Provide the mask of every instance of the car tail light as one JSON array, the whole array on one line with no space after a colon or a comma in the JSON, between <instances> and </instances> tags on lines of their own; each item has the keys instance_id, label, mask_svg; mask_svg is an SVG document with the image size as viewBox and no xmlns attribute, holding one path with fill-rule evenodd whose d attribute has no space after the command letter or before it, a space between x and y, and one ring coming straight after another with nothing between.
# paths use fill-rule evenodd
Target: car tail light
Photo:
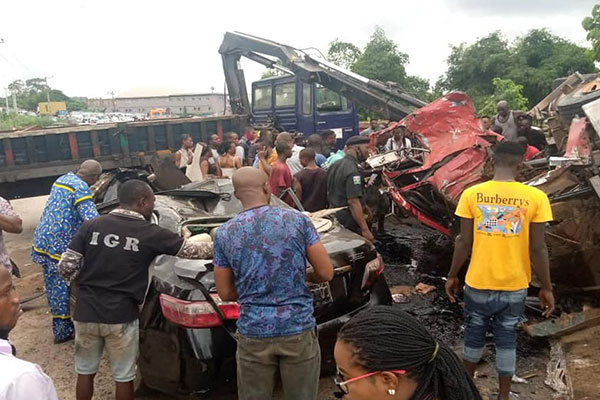
<instances>
[{"instance_id":1,"label":"car tail light","mask_svg":"<svg viewBox=\"0 0 600 400\"><path fill-rule=\"evenodd\" d=\"M361 287L361 289L368 289L372 286L382 273L384 269L384 265L382 257L377 253L377 257L373 260L367 263L365 266Z\"/></svg>"},{"instance_id":2,"label":"car tail light","mask_svg":"<svg viewBox=\"0 0 600 400\"><path fill-rule=\"evenodd\" d=\"M189 328L206 328L222 326L222 322L218 315L211 305L206 301L188 301L179 299L165 294L160 294L160 300L161 310L166 319L178 325ZM224 302L215 293L212 297L225 318L229 320L237 320L239 317L239 306L237 302Z\"/></svg>"}]
</instances>

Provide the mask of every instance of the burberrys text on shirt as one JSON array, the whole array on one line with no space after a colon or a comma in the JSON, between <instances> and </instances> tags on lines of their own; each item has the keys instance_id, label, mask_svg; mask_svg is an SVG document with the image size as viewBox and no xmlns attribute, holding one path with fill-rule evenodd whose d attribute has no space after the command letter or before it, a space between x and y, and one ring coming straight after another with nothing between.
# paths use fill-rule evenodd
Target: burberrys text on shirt
<instances>
[{"instance_id":1,"label":"burberrys text on shirt","mask_svg":"<svg viewBox=\"0 0 600 400\"><path fill-rule=\"evenodd\" d=\"M487 196L482 193L476 193L476 202L479 203L492 204L512 206L525 207L530 204L528 199L524 199L508 197L502 197L497 194L493 196Z\"/></svg>"}]
</instances>

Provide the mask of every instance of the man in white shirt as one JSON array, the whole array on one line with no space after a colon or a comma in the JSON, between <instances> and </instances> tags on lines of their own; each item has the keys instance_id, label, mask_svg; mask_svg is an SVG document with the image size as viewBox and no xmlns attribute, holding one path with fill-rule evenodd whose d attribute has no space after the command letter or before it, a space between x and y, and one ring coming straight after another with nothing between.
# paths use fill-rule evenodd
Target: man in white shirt
<instances>
[{"instance_id":1,"label":"man in white shirt","mask_svg":"<svg viewBox=\"0 0 600 400\"><path fill-rule=\"evenodd\" d=\"M46 400L59 400L52 381L42 370L38 365L16 358L14 348L7 338L8 333L14 328L21 313L20 300L8 269L0 265L0 400L23 400L27 399Z\"/></svg>"},{"instance_id":2,"label":"man in white shirt","mask_svg":"<svg viewBox=\"0 0 600 400\"><path fill-rule=\"evenodd\" d=\"M400 126L393 130L393 135L388 141L385 146L386 151L393 151L391 150L400 151L409 151L412 147L412 142L408 136L408 132L406 126Z\"/></svg>"},{"instance_id":3,"label":"man in white shirt","mask_svg":"<svg viewBox=\"0 0 600 400\"><path fill-rule=\"evenodd\" d=\"M222 141L218 134L212 134L209 139L209 143L208 144L210 148L214 159L217 163L220 156L217 150L220 146L222 143Z\"/></svg>"}]
</instances>

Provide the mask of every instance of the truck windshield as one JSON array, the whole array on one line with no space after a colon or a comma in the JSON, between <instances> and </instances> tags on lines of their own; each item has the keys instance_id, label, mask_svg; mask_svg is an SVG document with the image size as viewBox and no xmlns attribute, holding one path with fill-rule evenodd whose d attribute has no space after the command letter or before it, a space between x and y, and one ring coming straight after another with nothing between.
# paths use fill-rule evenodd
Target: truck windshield
<instances>
[{"instance_id":1,"label":"truck windshield","mask_svg":"<svg viewBox=\"0 0 600 400\"><path fill-rule=\"evenodd\" d=\"M341 111L348 108L348 103L346 98L322 86L318 85L317 86L316 100L317 104L317 111L320 112Z\"/></svg>"},{"instance_id":2,"label":"truck windshield","mask_svg":"<svg viewBox=\"0 0 600 400\"><path fill-rule=\"evenodd\" d=\"M256 110L261 110L270 109L272 106L272 86L265 86L263 87L258 87L254 88L254 92L253 101L254 99L253 108Z\"/></svg>"},{"instance_id":3,"label":"truck windshield","mask_svg":"<svg viewBox=\"0 0 600 400\"><path fill-rule=\"evenodd\" d=\"M295 105L296 87L295 83L286 83L284 84L280 84L275 86L275 106L278 107L291 106Z\"/></svg>"}]
</instances>

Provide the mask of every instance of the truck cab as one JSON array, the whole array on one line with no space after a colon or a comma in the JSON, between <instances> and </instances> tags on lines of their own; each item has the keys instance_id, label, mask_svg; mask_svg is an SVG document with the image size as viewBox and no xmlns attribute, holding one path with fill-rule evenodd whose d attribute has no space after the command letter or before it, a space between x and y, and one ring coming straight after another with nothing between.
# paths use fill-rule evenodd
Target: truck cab
<instances>
[{"instance_id":1,"label":"truck cab","mask_svg":"<svg viewBox=\"0 0 600 400\"><path fill-rule=\"evenodd\" d=\"M302 132L307 136L314 133L318 133L328 130L333 130L338 140L338 147L343 145L348 138L358 133L358 118L356 106L345 97L316 83L306 83L295 76L272 77L252 83L252 112L255 123L260 124L273 123L276 128L290 132Z\"/></svg>"}]
</instances>

